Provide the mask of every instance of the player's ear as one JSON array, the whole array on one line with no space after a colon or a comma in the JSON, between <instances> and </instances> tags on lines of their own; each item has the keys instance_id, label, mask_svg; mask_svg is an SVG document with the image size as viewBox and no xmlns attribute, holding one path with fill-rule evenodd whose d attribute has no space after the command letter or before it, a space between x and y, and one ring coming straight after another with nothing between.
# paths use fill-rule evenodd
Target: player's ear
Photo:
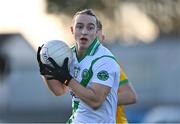
<instances>
[{"instance_id":1,"label":"player's ear","mask_svg":"<svg viewBox=\"0 0 180 124\"><path fill-rule=\"evenodd\" d=\"M102 34L102 41L105 41L105 35Z\"/></svg>"},{"instance_id":2,"label":"player's ear","mask_svg":"<svg viewBox=\"0 0 180 124\"><path fill-rule=\"evenodd\" d=\"M74 31L72 25L70 28L72 34L74 34Z\"/></svg>"}]
</instances>

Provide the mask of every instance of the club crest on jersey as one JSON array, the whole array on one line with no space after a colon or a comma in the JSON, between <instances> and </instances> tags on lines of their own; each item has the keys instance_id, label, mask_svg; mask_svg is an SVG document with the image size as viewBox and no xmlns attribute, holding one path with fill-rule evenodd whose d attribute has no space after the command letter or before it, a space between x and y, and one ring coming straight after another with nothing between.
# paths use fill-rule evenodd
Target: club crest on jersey
<instances>
[{"instance_id":1,"label":"club crest on jersey","mask_svg":"<svg viewBox=\"0 0 180 124\"><path fill-rule=\"evenodd\" d=\"M85 80L89 78L89 73L88 69L84 69L81 76L83 77L81 78Z\"/></svg>"},{"instance_id":2,"label":"club crest on jersey","mask_svg":"<svg viewBox=\"0 0 180 124\"><path fill-rule=\"evenodd\" d=\"M97 73L97 75L98 79L104 81L106 81L109 77L109 73L107 71L103 70Z\"/></svg>"},{"instance_id":3,"label":"club crest on jersey","mask_svg":"<svg viewBox=\"0 0 180 124\"><path fill-rule=\"evenodd\" d=\"M74 76L76 79L80 70L80 68L78 67L74 67Z\"/></svg>"}]
</instances>

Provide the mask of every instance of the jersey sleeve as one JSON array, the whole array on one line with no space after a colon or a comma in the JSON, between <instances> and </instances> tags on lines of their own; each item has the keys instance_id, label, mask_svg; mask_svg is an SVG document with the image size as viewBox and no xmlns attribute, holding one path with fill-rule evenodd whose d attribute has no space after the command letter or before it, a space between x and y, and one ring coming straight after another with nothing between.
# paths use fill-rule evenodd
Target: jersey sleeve
<instances>
[{"instance_id":1,"label":"jersey sleeve","mask_svg":"<svg viewBox=\"0 0 180 124\"><path fill-rule=\"evenodd\" d=\"M120 65L120 71L121 69L120 80L119 87L124 84L129 83L128 77L127 76L121 64Z\"/></svg>"},{"instance_id":2,"label":"jersey sleeve","mask_svg":"<svg viewBox=\"0 0 180 124\"><path fill-rule=\"evenodd\" d=\"M105 57L101 59L96 62L93 67L93 71L92 82L99 83L97 84L102 84L107 86L112 87L113 85L114 80L116 80L116 76L118 76L119 78L120 74L119 65L117 63L114 59L106 57Z\"/></svg>"}]
</instances>

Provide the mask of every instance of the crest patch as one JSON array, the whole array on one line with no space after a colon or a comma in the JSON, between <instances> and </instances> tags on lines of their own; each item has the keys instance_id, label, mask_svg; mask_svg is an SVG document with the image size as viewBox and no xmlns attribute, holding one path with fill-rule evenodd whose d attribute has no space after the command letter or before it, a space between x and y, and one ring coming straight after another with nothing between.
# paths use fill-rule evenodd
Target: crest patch
<instances>
[{"instance_id":1,"label":"crest patch","mask_svg":"<svg viewBox=\"0 0 180 124\"><path fill-rule=\"evenodd\" d=\"M99 72L98 72L97 76L99 80L106 81L109 77L109 73L107 71L103 70Z\"/></svg>"},{"instance_id":2,"label":"crest patch","mask_svg":"<svg viewBox=\"0 0 180 124\"><path fill-rule=\"evenodd\" d=\"M85 80L89 78L89 73L88 69L84 69L81 76L83 77L81 78Z\"/></svg>"}]
</instances>

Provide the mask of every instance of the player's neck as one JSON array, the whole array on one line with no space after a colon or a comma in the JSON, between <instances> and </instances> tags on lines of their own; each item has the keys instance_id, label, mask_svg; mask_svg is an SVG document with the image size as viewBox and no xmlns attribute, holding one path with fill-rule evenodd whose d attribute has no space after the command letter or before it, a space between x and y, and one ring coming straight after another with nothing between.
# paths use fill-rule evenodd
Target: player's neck
<instances>
[{"instance_id":1,"label":"player's neck","mask_svg":"<svg viewBox=\"0 0 180 124\"><path fill-rule=\"evenodd\" d=\"M86 51L84 50L78 50L77 53L77 57L80 58L84 55Z\"/></svg>"}]
</instances>

